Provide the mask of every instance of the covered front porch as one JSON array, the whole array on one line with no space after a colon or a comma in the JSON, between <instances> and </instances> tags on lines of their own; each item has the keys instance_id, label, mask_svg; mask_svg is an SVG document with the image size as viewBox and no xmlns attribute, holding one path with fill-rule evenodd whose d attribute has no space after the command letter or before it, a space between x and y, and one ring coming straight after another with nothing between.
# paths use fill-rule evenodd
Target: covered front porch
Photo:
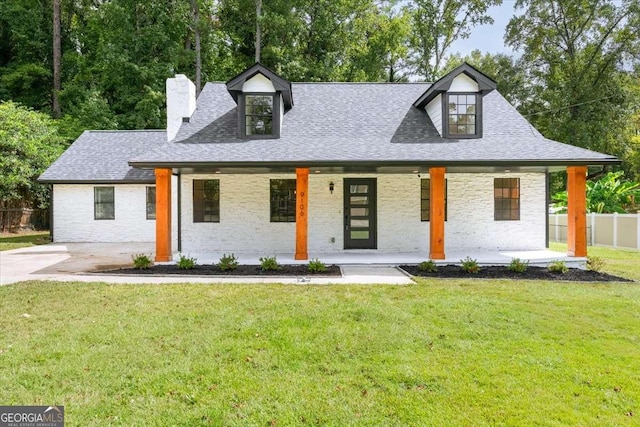
<instances>
[{"instance_id":1,"label":"covered front porch","mask_svg":"<svg viewBox=\"0 0 640 427\"><path fill-rule=\"evenodd\" d=\"M349 178L358 175L347 169L336 171L334 167L287 167L283 170L226 169L209 166L202 170L156 169L156 262L171 262L178 251L196 257L200 263L214 263L225 253L235 252L243 264L258 264L260 257L276 255L280 263L306 262L317 257L327 264L409 264L431 259L439 263L454 264L469 256L484 265L505 265L515 257L539 266L558 259L580 265L586 255L586 166L568 166L569 214L569 242L567 254L560 254L545 250L546 216L545 175L551 169L540 166L478 167L457 167L406 165L393 168L369 166L370 174L361 169L358 174L373 177L365 179ZM296 222L274 226L256 205L254 200L264 200L265 183L276 172L292 174L295 179L295 212L290 213ZM229 190L221 196L223 209L213 224L192 224L189 195L191 182L208 176ZM519 178L516 190L518 218L494 218L494 178L526 176L521 189ZM367 191L376 192L376 177L386 186L378 185L380 207L370 203L368 211L377 210L379 215L355 220L348 213L364 210L349 205L348 199L364 199L366 194L353 196L351 188L361 188L364 184L348 184L355 181L371 181ZM178 245L172 248L172 175L186 174L182 186L187 202L183 206L187 214L182 217L178 207ZM356 222L365 222L371 231L379 235L366 246L348 246L347 235L341 240L340 232ZM420 177L429 176L427 220L420 219ZM249 227L256 232L239 240L239 231ZM266 247L265 241L276 236L279 246ZM203 243L199 246L180 245L200 238ZM238 241L245 242L245 247L232 249ZM536 230L534 241L526 230ZM190 238L183 239L188 226ZM257 224L261 219L265 225L261 229ZM478 236L482 236L484 244L478 244ZM476 176L482 181L482 186L476 183ZM317 233L321 226L326 235Z\"/></svg>"}]
</instances>

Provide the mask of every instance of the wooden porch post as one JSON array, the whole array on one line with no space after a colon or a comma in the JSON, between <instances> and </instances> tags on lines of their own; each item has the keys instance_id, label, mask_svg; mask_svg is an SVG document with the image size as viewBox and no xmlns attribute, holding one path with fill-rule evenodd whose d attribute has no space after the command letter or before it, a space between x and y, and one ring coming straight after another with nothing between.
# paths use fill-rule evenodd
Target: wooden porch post
<instances>
[{"instance_id":1,"label":"wooden porch post","mask_svg":"<svg viewBox=\"0 0 640 427\"><path fill-rule=\"evenodd\" d=\"M430 183L430 258L435 260L445 259L444 244L445 197L445 167L429 167Z\"/></svg>"},{"instance_id":2,"label":"wooden porch post","mask_svg":"<svg viewBox=\"0 0 640 427\"><path fill-rule=\"evenodd\" d=\"M155 169L156 183L156 251L155 262L166 262L172 260L171 235L171 189L172 169Z\"/></svg>"},{"instance_id":3,"label":"wooden porch post","mask_svg":"<svg viewBox=\"0 0 640 427\"><path fill-rule=\"evenodd\" d=\"M295 260L308 260L308 184L309 168L296 168L296 241Z\"/></svg>"},{"instance_id":4,"label":"wooden porch post","mask_svg":"<svg viewBox=\"0 0 640 427\"><path fill-rule=\"evenodd\" d=\"M587 166L568 166L567 171L568 176L567 183L568 202L567 207L567 255L573 257L587 257L586 228L586 184Z\"/></svg>"}]
</instances>

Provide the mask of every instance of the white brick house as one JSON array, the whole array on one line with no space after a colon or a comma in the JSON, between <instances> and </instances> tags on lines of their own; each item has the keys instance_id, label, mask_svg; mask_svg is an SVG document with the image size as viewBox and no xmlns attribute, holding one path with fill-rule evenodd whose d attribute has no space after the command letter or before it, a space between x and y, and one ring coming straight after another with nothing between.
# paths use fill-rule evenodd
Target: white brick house
<instances>
[{"instance_id":1,"label":"white brick house","mask_svg":"<svg viewBox=\"0 0 640 427\"><path fill-rule=\"evenodd\" d=\"M167 131L86 131L39 179L53 185L53 238L60 242L156 242L156 260L170 260L175 252L293 254L298 259L356 250L378 253L423 253L426 258L443 259L446 251L538 250L547 247L548 172L568 170L572 219L569 256L586 256L584 190L587 166L617 164L617 158L544 139L495 89L495 82L466 63L435 83L289 83L258 63L226 83L207 83L196 102L193 84L183 75L167 80Z\"/></svg>"}]
</instances>

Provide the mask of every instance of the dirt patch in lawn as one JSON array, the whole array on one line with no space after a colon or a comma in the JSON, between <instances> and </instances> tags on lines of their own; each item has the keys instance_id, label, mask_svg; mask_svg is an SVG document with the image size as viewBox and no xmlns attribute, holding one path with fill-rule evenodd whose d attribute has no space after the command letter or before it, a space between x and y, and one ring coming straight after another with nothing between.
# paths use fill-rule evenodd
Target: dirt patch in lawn
<instances>
[{"instance_id":1,"label":"dirt patch in lawn","mask_svg":"<svg viewBox=\"0 0 640 427\"><path fill-rule=\"evenodd\" d=\"M240 265L234 270L221 271L217 265L197 265L192 269L180 269L175 265L154 265L147 269L124 268L95 271L101 273L131 275L177 275L214 276L288 276L297 277L302 276L325 277L341 277L341 271L339 267L335 265L327 266L327 271L322 273L309 273L307 265L281 265L281 269L274 271L263 271L258 265Z\"/></svg>"},{"instance_id":2,"label":"dirt patch in lawn","mask_svg":"<svg viewBox=\"0 0 640 427\"><path fill-rule=\"evenodd\" d=\"M480 271L476 273L465 272L460 266L452 265L438 266L437 272L431 273L420 271L416 265L401 265L400 268L411 275L415 276L433 278L474 278L497 279L522 280L570 281L593 282L634 282L632 280L604 273L586 270L571 268L567 273L552 272L543 267L528 267L527 271L522 273L514 272L503 266L489 266L481 267Z\"/></svg>"}]
</instances>

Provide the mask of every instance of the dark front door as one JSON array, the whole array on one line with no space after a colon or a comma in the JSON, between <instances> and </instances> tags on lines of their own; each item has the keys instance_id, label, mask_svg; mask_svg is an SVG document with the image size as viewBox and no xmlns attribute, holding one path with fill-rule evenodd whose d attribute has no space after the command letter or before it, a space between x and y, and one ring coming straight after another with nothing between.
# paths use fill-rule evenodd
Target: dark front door
<instances>
[{"instance_id":1,"label":"dark front door","mask_svg":"<svg viewBox=\"0 0 640 427\"><path fill-rule=\"evenodd\" d=\"M376 178L355 178L353 179L344 179L344 211L345 215L344 230L344 244L345 249L377 249L376 226Z\"/></svg>"}]
</instances>

